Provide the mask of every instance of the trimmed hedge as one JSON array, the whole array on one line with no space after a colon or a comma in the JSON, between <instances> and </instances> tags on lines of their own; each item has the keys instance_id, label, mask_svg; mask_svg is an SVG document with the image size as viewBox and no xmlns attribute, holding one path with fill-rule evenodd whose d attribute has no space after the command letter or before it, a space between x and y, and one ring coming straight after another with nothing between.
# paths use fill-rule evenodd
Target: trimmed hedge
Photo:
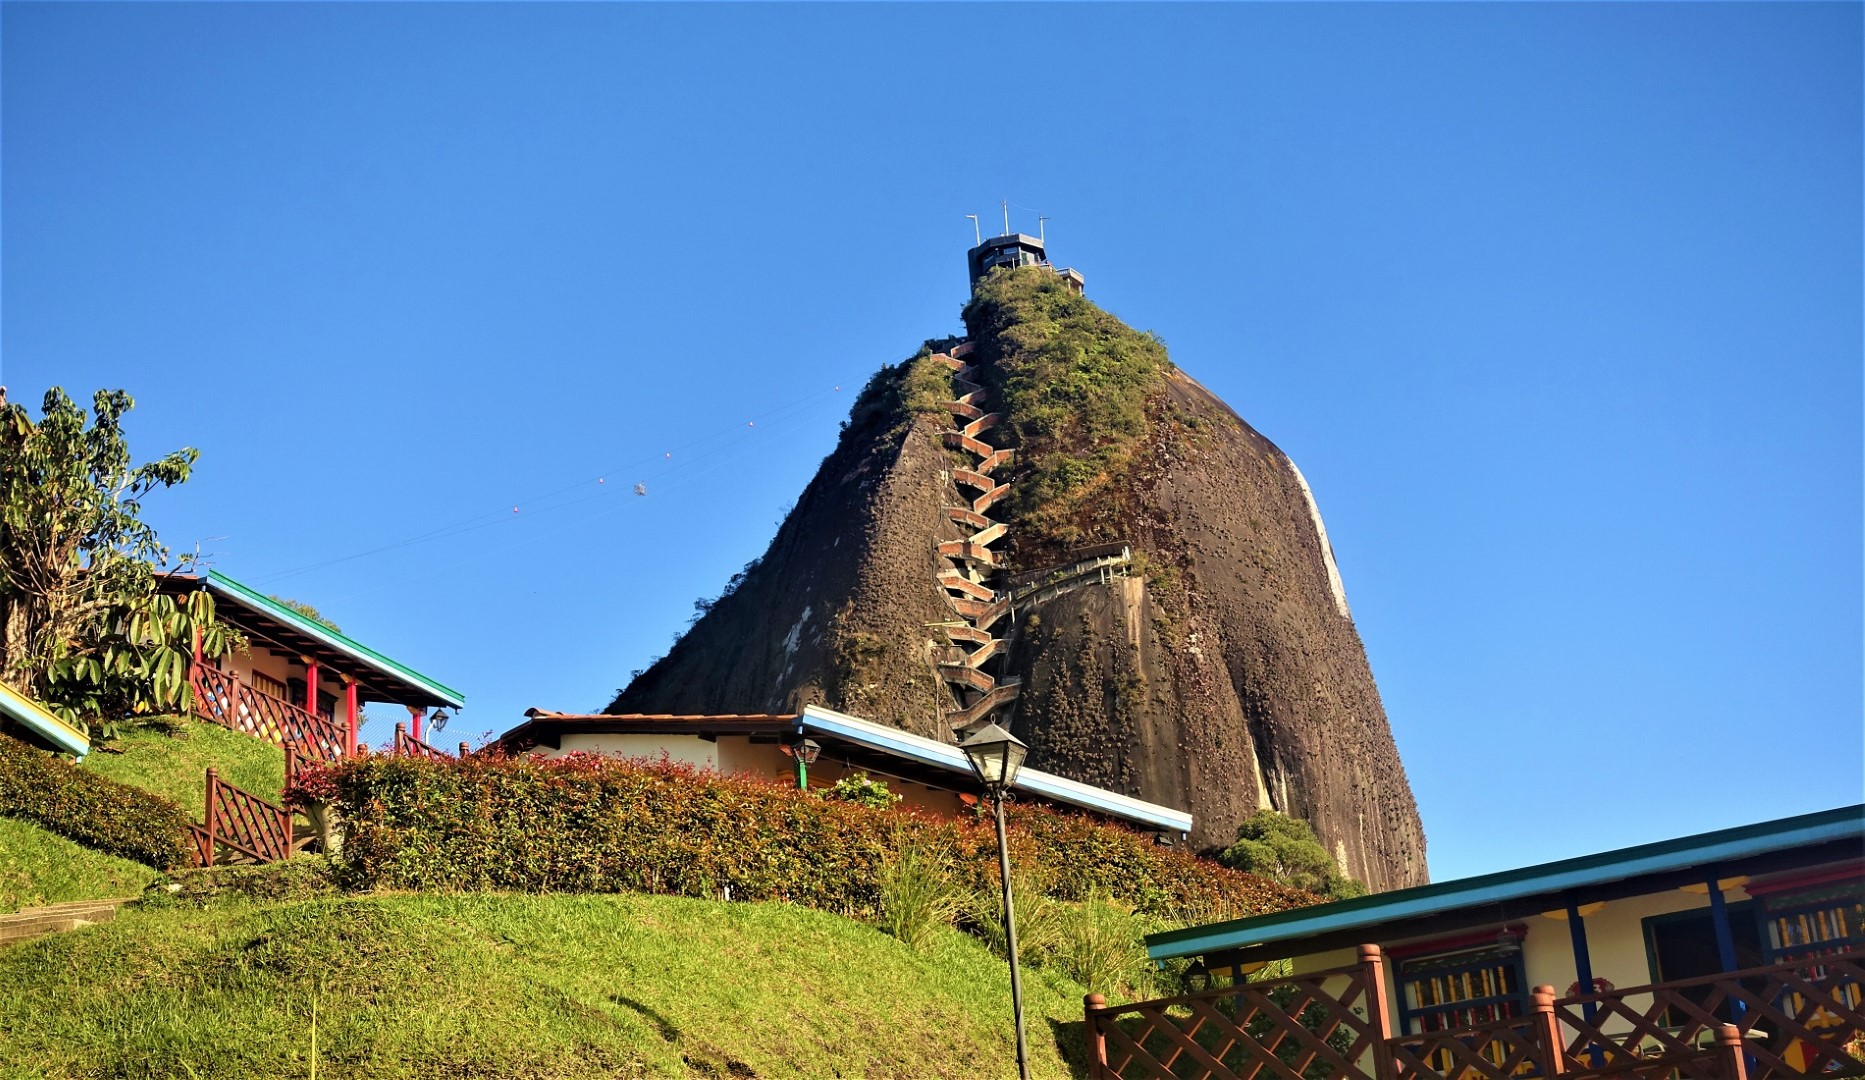
<instances>
[{"instance_id":1,"label":"trimmed hedge","mask_svg":"<svg viewBox=\"0 0 1865 1080\"><path fill-rule=\"evenodd\" d=\"M292 798L334 801L347 824L339 875L350 887L561 892L633 891L740 900L778 899L852 915L875 910L878 871L906 846L917 846L946 862L959 885L992 887L997 873L994 829L984 817L950 820L910 808L876 808L825 800L762 779L714 773L667 761L622 760L575 754L553 759L476 756L458 762L375 756L307 771ZM1317 902L1318 898L1156 843L1150 836L1041 808L1010 808L1011 859L1049 895L1070 901L1097 894L1117 899L1145 915L1202 920L1254 914Z\"/></svg>"},{"instance_id":2,"label":"trimmed hedge","mask_svg":"<svg viewBox=\"0 0 1865 1080\"><path fill-rule=\"evenodd\" d=\"M191 819L178 805L152 793L105 778L9 736L0 736L0 816L26 819L79 844L164 870L185 865L189 857Z\"/></svg>"}]
</instances>

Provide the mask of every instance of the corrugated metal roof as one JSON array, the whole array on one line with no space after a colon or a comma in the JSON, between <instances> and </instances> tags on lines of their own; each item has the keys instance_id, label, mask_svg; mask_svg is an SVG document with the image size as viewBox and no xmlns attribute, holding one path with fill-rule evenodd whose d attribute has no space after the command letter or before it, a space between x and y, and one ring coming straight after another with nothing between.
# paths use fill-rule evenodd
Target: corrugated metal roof
<instances>
[{"instance_id":1,"label":"corrugated metal roof","mask_svg":"<svg viewBox=\"0 0 1865 1080\"><path fill-rule=\"evenodd\" d=\"M553 729L562 734L589 731L672 733L681 731L718 733L790 731L833 739L892 759L911 762L939 773L955 774L964 780L940 785L952 790L970 786L972 771L960 748L898 728L810 705L800 714L565 714L536 709L527 710L527 721L500 736L500 743L523 743ZM1026 767L1020 771L1015 788L1051 802L1088 810L1152 830L1183 833L1191 830L1191 814Z\"/></svg>"},{"instance_id":2,"label":"corrugated metal roof","mask_svg":"<svg viewBox=\"0 0 1865 1080\"><path fill-rule=\"evenodd\" d=\"M1189 832L1192 822L1191 814L1026 767L1019 772L1014 788L1059 803L1085 808L1162 831ZM963 752L956 745L944 743L900 729L810 705L797 720L803 729L828 733L899 756L969 776L972 771Z\"/></svg>"}]
</instances>

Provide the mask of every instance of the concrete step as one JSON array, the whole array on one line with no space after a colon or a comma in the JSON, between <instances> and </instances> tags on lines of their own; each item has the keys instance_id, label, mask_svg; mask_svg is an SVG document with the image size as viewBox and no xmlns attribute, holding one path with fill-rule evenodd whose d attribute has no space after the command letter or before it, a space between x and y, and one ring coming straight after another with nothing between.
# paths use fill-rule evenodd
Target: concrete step
<instances>
[{"instance_id":1,"label":"concrete step","mask_svg":"<svg viewBox=\"0 0 1865 1080\"><path fill-rule=\"evenodd\" d=\"M0 946L51 934L112 921L121 905L128 902L130 897L110 900L74 902L27 909L17 912L0 915Z\"/></svg>"}]
</instances>

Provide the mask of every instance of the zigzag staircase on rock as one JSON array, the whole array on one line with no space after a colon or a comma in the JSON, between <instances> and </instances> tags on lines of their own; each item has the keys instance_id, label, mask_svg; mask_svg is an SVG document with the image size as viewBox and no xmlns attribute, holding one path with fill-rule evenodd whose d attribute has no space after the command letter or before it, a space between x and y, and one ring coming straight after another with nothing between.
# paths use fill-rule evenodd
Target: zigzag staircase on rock
<instances>
[{"instance_id":1,"label":"zigzag staircase on rock","mask_svg":"<svg viewBox=\"0 0 1865 1080\"><path fill-rule=\"evenodd\" d=\"M1040 603L1083 586L1123 577L1131 561L1131 547L1120 543L1077 552L1072 563L1006 581L997 547L1008 535L1008 525L991 517L991 511L1008 496L1010 485L993 475L1012 464L1015 451L987 440L1001 441L1002 415L987 409L987 392L966 358L973 352L973 343L967 342L932 357L951 369L952 399L945 404L954 417L954 429L943 433L944 446L971 456L971 468L954 468L949 475L956 488L976 492L964 504L946 507L948 518L971 532L962 540L937 542L937 582L959 619L933 625L940 636L932 644L936 667L958 707L945 715L955 733L982 726L1017 700L1021 680L1007 675L1010 627L997 631L1019 602Z\"/></svg>"},{"instance_id":2,"label":"zigzag staircase on rock","mask_svg":"<svg viewBox=\"0 0 1865 1080\"><path fill-rule=\"evenodd\" d=\"M1001 675L1007 652L1005 640L991 632L1009 611L1009 602L989 584L1001 564L995 546L1007 536L1007 525L988 516L1010 488L993 477L995 471L1010 464L1014 453L984 440L1000 425L1000 414L986 411L986 390L974 377L977 369L963 360L973 350L969 341L934 357L952 370L953 398L945 404L954 417L954 429L943 433L944 446L972 457L971 467L951 470L955 486L977 492L962 505L946 507L948 518L970 531L963 540L938 542L937 551L941 564L935 576L959 620L937 625L944 639L933 642L936 665L958 707L945 715L954 730L983 725L993 713L1014 701L1019 689L1018 680Z\"/></svg>"}]
</instances>

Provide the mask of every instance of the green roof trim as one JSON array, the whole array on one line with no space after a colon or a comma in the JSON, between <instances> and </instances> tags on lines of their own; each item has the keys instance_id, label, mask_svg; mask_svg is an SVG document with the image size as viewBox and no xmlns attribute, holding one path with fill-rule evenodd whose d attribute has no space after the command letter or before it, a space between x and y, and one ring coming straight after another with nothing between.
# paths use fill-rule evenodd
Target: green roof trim
<instances>
[{"instance_id":1,"label":"green roof trim","mask_svg":"<svg viewBox=\"0 0 1865 1080\"><path fill-rule=\"evenodd\" d=\"M1146 936L1147 952L1154 961L1315 936L1516 899L1800 847L1865 836L1865 805L1855 805L1514 869Z\"/></svg>"},{"instance_id":2,"label":"green roof trim","mask_svg":"<svg viewBox=\"0 0 1865 1080\"><path fill-rule=\"evenodd\" d=\"M0 714L35 732L58 748L82 758L90 750L91 742L87 733L71 725L4 683L0 683Z\"/></svg>"},{"instance_id":3,"label":"green roof trim","mask_svg":"<svg viewBox=\"0 0 1865 1080\"><path fill-rule=\"evenodd\" d=\"M412 685L458 709L464 706L465 698L460 692L423 675L367 647L215 570L209 570L204 580L211 589L242 605L272 618L389 677Z\"/></svg>"}]
</instances>

